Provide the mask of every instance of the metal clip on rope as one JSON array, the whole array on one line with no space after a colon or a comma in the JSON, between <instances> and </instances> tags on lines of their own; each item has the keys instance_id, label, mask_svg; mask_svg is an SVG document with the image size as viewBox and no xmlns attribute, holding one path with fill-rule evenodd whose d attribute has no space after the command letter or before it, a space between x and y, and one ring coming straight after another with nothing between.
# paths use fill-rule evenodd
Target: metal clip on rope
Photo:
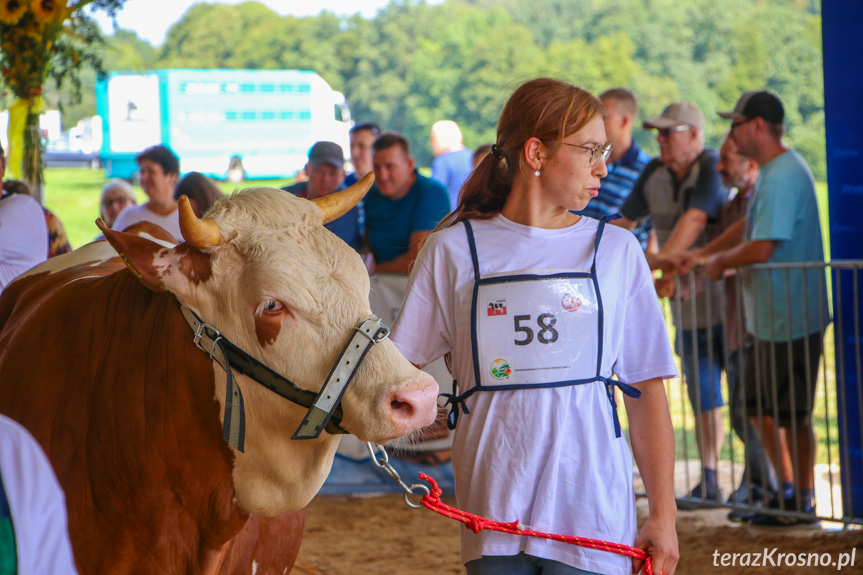
<instances>
[{"instance_id":1,"label":"metal clip on rope","mask_svg":"<svg viewBox=\"0 0 863 575\"><path fill-rule=\"evenodd\" d=\"M425 496L430 494L430 490L426 485L420 484L413 484L409 486L403 481L397 471L389 463L389 458L384 446L370 442L365 442L371 457L372 463L378 468L383 470L405 491L404 496L405 503L412 508L423 508L422 504L416 504L411 501L409 496L414 495L416 490L423 492ZM379 460L378 453L382 456Z\"/></svg>"}]
</instances>

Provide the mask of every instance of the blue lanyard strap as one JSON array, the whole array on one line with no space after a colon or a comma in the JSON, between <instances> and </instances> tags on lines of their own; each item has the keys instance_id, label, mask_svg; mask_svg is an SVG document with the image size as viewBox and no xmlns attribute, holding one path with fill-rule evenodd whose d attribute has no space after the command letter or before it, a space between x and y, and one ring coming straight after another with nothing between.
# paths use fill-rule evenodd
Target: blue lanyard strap
<instances>
[{"instance_id":1,"label":"blue lanyard strap","mask_svg":"<svg viewBox=\"0 0 863 575\"><path fill-rule=\"evenodd\" d=\"M480 380L480 372L478 360L478 345L476 316L480 276L478 257L473 230L469 220L463 222L465 228L474 270L474 283L472 293L471 312L471 347L474 369L475 384L479 386ZM457 410L454 420L457 420ZM458 407L454 405L454 408Z\"/></svg>"},{"instance_id":2,"label":"blue lanyard strap","mask_svg":"<svg viewBox=\"0 0 863 575\"><path fill-rule=\"evenodd\" d=\"M447 398L444 405L450 405L451 407L447 417L447 428L453 431L456 427L460 411L462 411L466 414L471 414L466 404L466 399L472 395L477 389L476 387L472 388L462 395L458 395L457 381L453 379L453 392L450 394L441 392L440 396Z\"/></svg>"},{"instance_id":3,"label":"blue lanyard strap","mask_svg":"<svg viewBox=\"0 0 863 575\"><path fill-rule=\"evenodd\" d=\"M612 408L612 412L615 434L615 438L621 437L621 427L619 419L617 405L615 397L614 388L616 386L620 388L624 395L636 399L641 396L641 391L634 387L624 382L600 376L598 380L605 384L607 395Z\"/></svg>"},{"instance_id":4,"label":"blue lanyard strap","mask_svg":"<svg viewBox=\"0 0 863 575\"><path fill-rule=\"evenodd\" d=\"M590 275L593 283L596 294L598 306L598 348L596 373L598 378L601 377L604 336L604 308L602 302L602 298L596 267L596 259L601 239L606 223L621 217L620 213L616 213L601 218L599 222L594 245L593 258ZM620 437L618 432L617 437Z\"/></svg>"},{"instance_id":5,"label":"blue lanyard strap","mask_svg":"<svg viewBox=\"0 0 863 575\"><path fill-rule=\"evenodd\" d=\"M619 438L621 434L621 427L618 414L618 408L614 391L615 386L620 388L624 395L636 399L642 395L640 390L620 380L615 380L599 375L596 379L585 380L577 383L568 382L555 386L582 385L601 381L605 386L608 399L612 409L615 437ZM475 391L486 391L482 387L476 386L459 396L457 392L457 381L453 380L453 393L441 393L441 397L447 398L445 404L452 406L447 416L447 426L451 430L455 429L461 410L466 414L470 414L466 401ZM521 388L510 388L513 389L536 389L532 386L526 386Z\"/></svg>"}]
</instances>

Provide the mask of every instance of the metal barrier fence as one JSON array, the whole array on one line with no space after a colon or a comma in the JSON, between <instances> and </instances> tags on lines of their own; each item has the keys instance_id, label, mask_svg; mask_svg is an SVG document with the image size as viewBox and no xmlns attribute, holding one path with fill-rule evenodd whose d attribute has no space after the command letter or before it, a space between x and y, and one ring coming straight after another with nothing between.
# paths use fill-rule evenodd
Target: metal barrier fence
<instances>
[{"instance_id":1,"label":"metal barrier fence","mask_svg":"<svg viewBox=\"0 0 863 575\"><path fill-rule=\"evenodd\" d=\"M863 524L863 518L842 510L856 508L849 489L843 490L863 469L850 469L848 449L840 450L839 436L863 440L863 389L861 385L860 291L858 277L863 261L836 261L829 263L764 264L744 268L712 284L696 270L676 278L674 296L665 301L674 351L680 359L681 378L666 383L677 440L675 488L680 508L723 506L735 511L738 519L754 513L779 519L782 524L813 523L819 520ZM707 493L699 482L706 472L700 445L709 460L711 448L718 453L716 468L720 493ZM857 429L849 429L847 418L839 418L838 406L846 404L846 385L857 387L849 395L860 404ZM811 486L813 509L808 506L809 493L796 488L788 499L778 495L789 478L797 488ZM700 358L700 368L683 369L684 358ZM853 306L852 325L842 319L848 305ZM711 329L680 329L697 325L718 325ZM841 286L851 281L851 298ZM705 369L705 365L722 367L721 371ZM831 323L831 303L837 320ZM721 432L714 426L721 415ZM723 397L715 397L719 388Z\"/></svg>"}]
</instances>

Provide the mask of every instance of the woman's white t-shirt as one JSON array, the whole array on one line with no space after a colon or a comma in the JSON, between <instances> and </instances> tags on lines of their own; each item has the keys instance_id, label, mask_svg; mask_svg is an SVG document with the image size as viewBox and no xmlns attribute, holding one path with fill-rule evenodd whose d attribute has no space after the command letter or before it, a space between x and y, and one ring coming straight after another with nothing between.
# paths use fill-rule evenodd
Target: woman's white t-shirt
<instances>
[{"instance_id":1,"label":"woman's white t-shirt","mask_svg":"<svg viewBox=\"0 0 863 575\"><path fill-rule=\"evenodd\" d=\"M611 408L604 385L597 382L578 386L474 393L466 402L470 414L461 413L454 435L453 454L457 501L462 509L499 521L516 521L543 532L578 536L632 545L636 536L636 517L632 479L632 455L625 437L615 438ZM410 279L407 295L391 335L400 352L411 362L422 366L452 351L452 370L462 393L474 385L470 321L474 271L463 223L430 235L419 255ZM678 377L651 274L638 242L629 231L606 225L595 260L604 312L602 374L633 384L651 379ZM572 227L550 230L523 226L499 216L489 220L471 222L475 235L481 275L526 270L590 269L598 221L584 217ZM462 560L466 562L486 556L507 556L525 552L597 573L631 573L631 559L621 555L547 540L486 531L476 534L462 527ZM595 366L597 357L584 358Z\"/></svg>"},{"instance_id":2,"label":"woman's white t-shirt","mask_svg":"<svg viewBox=\"0 0 863 575\"><path fill-rule=\"evenodd\" d=\"M174 236L179 243L184 241L180 230L179 219L179 210L175 210L169 214L164 216L156 214L147 208L146 205L131 206L120 212L113 225L113 230L122 231L133 224L143 221L147 221L155 224L161 227Z\"/></svg>"}]
</instances>

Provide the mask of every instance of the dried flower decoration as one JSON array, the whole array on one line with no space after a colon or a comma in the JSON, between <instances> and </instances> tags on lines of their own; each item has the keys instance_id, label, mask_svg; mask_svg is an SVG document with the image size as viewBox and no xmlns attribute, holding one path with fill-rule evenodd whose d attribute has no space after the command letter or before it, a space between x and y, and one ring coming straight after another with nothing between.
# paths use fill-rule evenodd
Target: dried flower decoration
<instances>
[{"instance_id":1,"label":"dried flower decoration","mask_svg":"<svg viewBox=\"0 0 863 575\"><path fill-rule=\"evenodd\" d=\"M33 13L35 20L42 23L48 22L55 18L59 12L59 9L57 0L31 0L31 10Z\"/></svg>"},{"instance_id":2,"label":"dried flower decoration","mask_svg":"<svg viewBox=\"0 0 863 575\"><path fill-rule=\"evenodd\" d=\"M29 3L25 0L0 0L0 21L8 25L13 25L18 22L26 11Z\"/></svg>"}]
</instances>

